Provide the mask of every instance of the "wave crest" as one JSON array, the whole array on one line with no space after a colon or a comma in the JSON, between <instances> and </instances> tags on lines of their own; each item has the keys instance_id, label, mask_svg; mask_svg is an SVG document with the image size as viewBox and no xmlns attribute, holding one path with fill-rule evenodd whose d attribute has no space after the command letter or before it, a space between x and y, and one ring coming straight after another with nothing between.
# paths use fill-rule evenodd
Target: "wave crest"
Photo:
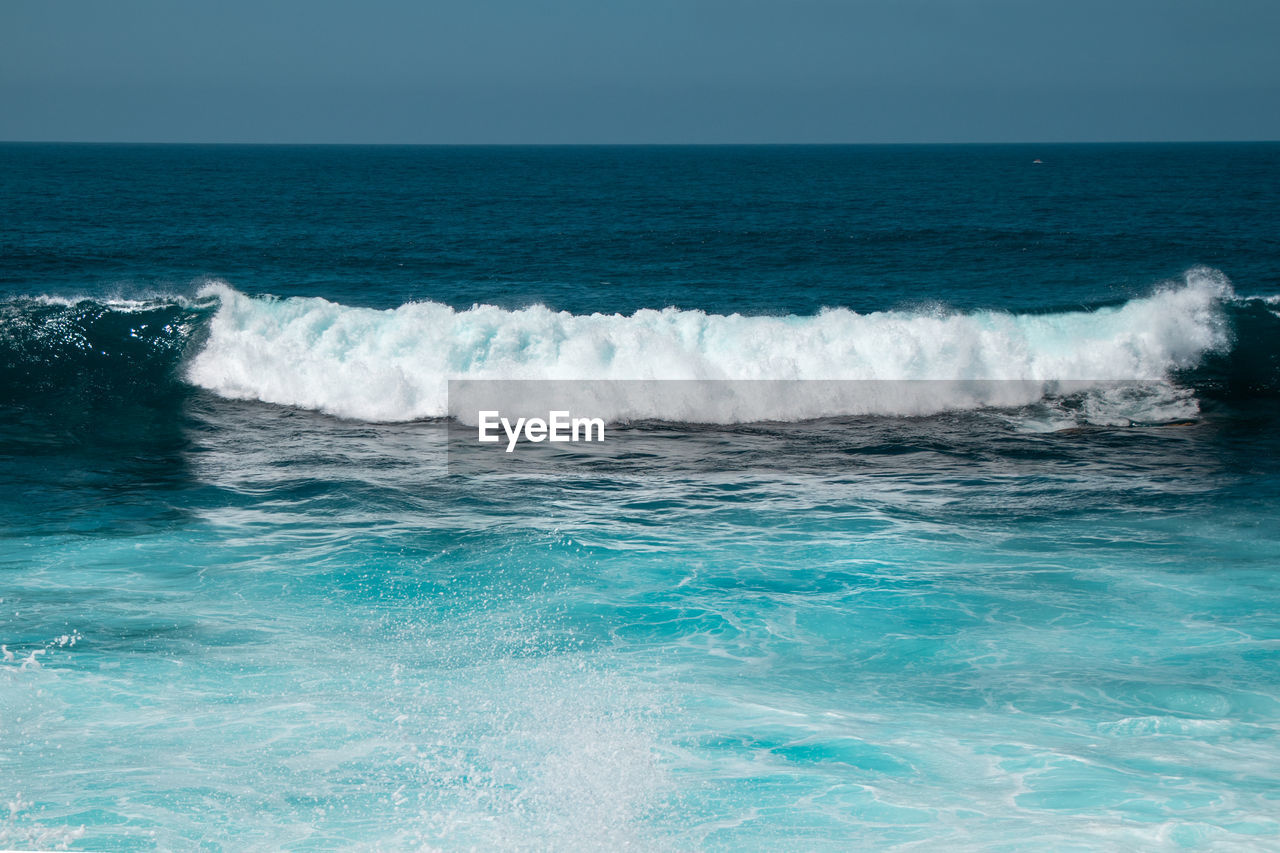
<instances>
[{"instance_id":1,"label":"wave crest","mask_svg":"<svg viewBox=\"0 0 1280 853\"><path fill-rule=\"evenodd\" d=\"M1227 350L1232 336L1223 303L1232 297L1231 285L1220 272L1198 267L1147 296L1109 307L1054 313L891 311L862 314L839 307L811 316L728 316L673 309L639 311L631 315L574 315L537 306L516 311L481 305L462 311L434 302L411 303L389 310L348 307L320 298L249 297L220 282L204 286L200 298L216 297L220 305L209 325L207 342L186 368L187 381L222 396L295 406L368 421L401 421L448 416L448 379L664 380L1022 380L1040 383L1167 379L1173 372L1196 366L1207 353Z\"/></svg>"}]
</instances>

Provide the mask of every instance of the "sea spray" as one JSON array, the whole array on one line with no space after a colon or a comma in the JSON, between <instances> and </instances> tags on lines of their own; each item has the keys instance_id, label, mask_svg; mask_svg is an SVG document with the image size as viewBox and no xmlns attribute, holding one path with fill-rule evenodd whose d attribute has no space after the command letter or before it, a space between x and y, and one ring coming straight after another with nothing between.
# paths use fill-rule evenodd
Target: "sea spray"
<instances>
[{"instance_id":1,"label":"sea spray","mask_svg":"<svg viewBox=\"0 0 1280 853\"><path fill-rule=\"evenodd\" d=\"M863 314L841 307L810 316L717 315L671 308L620 314L575 315L538 306L513 311L485 305L459 311L437 302L412 302L390 310L349 307L320 298L280 299L248 296L223 283L207 284L199 294L220 301L205 344L186 369L187 380L220 396L289 405L366 421L402 421L449 416L447 380L1008 380L1041 383L1027 403L1052 390L1051 383L1166 379L1173 371L1194 367L1205 354L1227 348L1231 338L1223 304L1233 293L1224 275L1199 267L1148 295L1114 306L1055 313L888 311ZM905 407L892 395L848 413L919 414L919 405ZM987 406L988 401L957 399L935 409ZM756 420L767 413L738 410L735 420ZM630 415L663 417L661 408Z\"/></svg>"}]
</instances>

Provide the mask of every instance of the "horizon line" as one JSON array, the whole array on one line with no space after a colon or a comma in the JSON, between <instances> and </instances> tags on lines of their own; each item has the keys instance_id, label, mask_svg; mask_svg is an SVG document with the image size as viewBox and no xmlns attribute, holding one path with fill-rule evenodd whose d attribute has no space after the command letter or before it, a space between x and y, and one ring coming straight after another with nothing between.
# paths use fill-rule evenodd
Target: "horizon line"
<instances>
[{"instance_id":1,"label":"horizon line","mask_svg":"<svg viewBox=\"0 0 1280 853\"><path fill-rule=\"evenodd\" d=\"M117 140L9 139L0 139L0 145L203 146L324 147L517 148L614 147L618 148L735 147L895 147L1078 145L1194 145L1217 144L1232 145L1280 143L1280 138L1261 139L1165 139L969 141L800 142L351 142L271 141Z\"/></svg>"}]
</instances>

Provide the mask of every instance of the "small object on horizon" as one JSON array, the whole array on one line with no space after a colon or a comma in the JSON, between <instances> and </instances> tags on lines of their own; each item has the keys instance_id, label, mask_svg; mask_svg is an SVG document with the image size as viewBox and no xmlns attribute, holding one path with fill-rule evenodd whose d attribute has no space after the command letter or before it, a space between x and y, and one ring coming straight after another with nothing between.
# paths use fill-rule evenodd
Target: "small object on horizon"
<instances>
[{"instance_id":1,"label":"small object on horizon","mask_svg":"<svg viewBox=\"0 0 1280 853\"><path fill-rule=\"evenodd\" d=\"M1041 159L1037 158L1033 160L1033 164L1042 164L1043 162Z\"/></svg>"}]
</instances>

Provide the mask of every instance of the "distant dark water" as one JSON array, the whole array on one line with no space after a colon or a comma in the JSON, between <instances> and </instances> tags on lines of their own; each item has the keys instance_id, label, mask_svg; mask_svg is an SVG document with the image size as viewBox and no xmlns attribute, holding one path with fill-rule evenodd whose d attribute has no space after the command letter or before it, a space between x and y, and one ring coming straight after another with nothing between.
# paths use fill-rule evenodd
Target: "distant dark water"
<instances>
[{"instance_id":1,"label":"distant dark water","mask_svg":"<svg viewBox=\"0 0 1280 853\"><path fill-rule=\"evenodd\" d=\"M0 146L0 215L4 219L0 283L9 293L95 294L153 289L180 292L201 276L224 278L247 294L318 295L347 304L386 308L428 298L463 309L477 302L519 308L535 302L577 314L672 306L721 313L811 313L827 305L869 311L940 300L959 308L1041 309L1122 300L1198 264L1221 269L1241 293L1276 292L1280 202L1273 188L1280 169L1280 144L1205 145L505 148L9 145Z\"/></svg>"},{"instance_id":2,"label":"distant dark water","mask_svg":"<svg viewBox=\"0 0 1280 853\"><path fill-rule=\"evenodd\" d=\"M1274 848L1280 720L1280 191L1280 144L1225 145L677 148L430 148L0 145L0 770L12 798L0 815L0 847L114 849L536 848L777 849ZM618 457L563 466L493 465L464 474L446 465L447 378L604 380L599 404L627 420ZM758 380L859 380L872 394L779 418L769 402L723 395ZM658 380L661 392L630 398L622 380Z\"/></svg>"}]
</instances>

